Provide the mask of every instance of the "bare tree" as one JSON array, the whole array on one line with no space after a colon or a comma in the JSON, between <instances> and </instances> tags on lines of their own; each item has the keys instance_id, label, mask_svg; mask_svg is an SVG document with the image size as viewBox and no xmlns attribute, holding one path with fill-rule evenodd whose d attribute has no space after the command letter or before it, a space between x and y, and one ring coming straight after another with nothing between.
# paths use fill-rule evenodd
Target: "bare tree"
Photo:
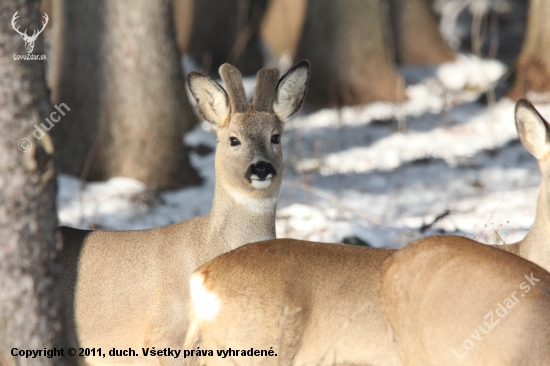
<instances>
[{"instance_id":1,"label":"bare tree","mask_svg":"<svg viewBox=\"0 0 550 366\"><path fill-rule=\"evenodd\" d=\"M397 102L406 99L402 80L395 70L388 34L388 11L380 0L315 0L308 3L306 19L296 57L310 59L312 66L312 74L307 99L310 104L318 107L365 104L376 100Z\"/></svg>"},{"instance_id":2,"label":"bare tree","mask_svg":"<svg viewBox=\"0 0 550 366\"><path fill-rule=\"evenodd\" d=\"M173 15L174 23L176 34L177 43L180 53L183 54L187 52L190 36L192 23L193 7L193 0L173 0Z\"/></svg>"},{"instance_id":3,"label":"bare tree","mask_svg":"<svg viewBox=\"0 0 550 366\"><path fill-rule=\"evenodd\" d=\"M0 1L0 129L0 221L0 316L0 364L5 366L14 365L72 365L75 360L66 357L26 359L12 354L12 349L51 350L55 347L59 350L64 346L64 335L60 321L61 307L58 285L59 269L55 231L57 225L55 200L56 190L56 177L53 159L53 146L47 134L38 139L33 138L34 126L40 124L51 107L47 101L44 76L44 60L15 60L13 55L26 55L25 43L11 25L12 19L20 31L28 30L27 34L42 27L38 2L28 0ZM37 37L34 54L42 54L42 37ZM17 11L18 17L12 18Z\"/></svg>"},{"instance_id":4,"label":"bare tree","mask_svg":"<svg viewBox=\"0 0 550 366\"><path fill-rule=\"evenodd\" d=\"M264 18L262 22L260 31L262 39L275 57L279 58L285 54L295 55L303 26L307 5L307 0L271 0L268 5Z\"/></svg>"},{"instance_id":5,"label":"bare tree","mask_svg":"<svg viewBox=\"0 0 550 366\"><path fill-rule=\"evenodd\" d=\"M71 109L52 130L59 157L60 171L94 180L103 180L116 176L131 177L142 181L152 188L164 189L199 183L200 179L189 163L186 150L182 142L183 135L194 126L195 120L189 103L179 62L172 20L171 0L138 1L126 0L109 1L105 0L56 0L53 4L55 22L53 32L51 74L52 100L54 104L64 103Z\"/></svg>"},{"instance_id":6,"label":"bare tree","mask_svg":"<svg viewBox=\"0 0 550 366\"><path fill-rule=\"evenodd\" d=\"M550 24L547 22L550 17L550 2L546 0L531 0L529 7L526 33L522 49L515 68L515 79L514 84L508 95L514 99L518 99L526 95L527 91L533 91L539 93L546 92L550 92Z\"/></svg>"},{"instance_id":7,"label":"bare tree","mask_svg":"<svg viewBox=\"0 0 550 366\"><path fill-rule=\"evenodd\" d=\"M203 72L213 74L217 74L218 67L227 62L235 66L245 75L255 74L263 65L263 56L260 48L259 31L260 22L268 0L193 0L193 22L190 40L188 46L188 52L193 58L195 62L202 66Z\"/></svg>"},{"instance_id":8,"label":"bare tree","mask_svg":"<svg viewBox=\"0 0 550 366\"><path fill-rule=\"evenodd\" d=\"M434 16L431 11L428 0L394 0L389 3L392 5L392 21L396 44L396 55L399 62L405 64L414 64L419 65L436 64L451 61L456 58L456 55L443 38L440 32Z\"/></svg>"}]
</instances>

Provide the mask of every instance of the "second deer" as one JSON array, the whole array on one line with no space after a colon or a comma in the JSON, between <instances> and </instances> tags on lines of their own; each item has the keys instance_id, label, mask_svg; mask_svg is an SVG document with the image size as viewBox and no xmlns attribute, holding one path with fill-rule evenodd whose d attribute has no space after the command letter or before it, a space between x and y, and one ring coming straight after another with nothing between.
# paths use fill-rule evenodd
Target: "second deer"
<instances>
[{"instance_id":1,"label":"second deer","mask_svg":"<svg viewBox=\"0 0 550 366\"><path fill-rule=\"evenodd\" d=\"M459 236L435 236L417 241L388 260L384 267L381 291L384 312L391 325L403 365L459 365L478 366L549 365L550 359L550 251L550 126L529 102L521 99L516 106L516 124L520 140L526 149L537 158L542 175L535 222L524 239L517 243L497 247L530 260L538 265ZM495 307L504 302L499 313ZM503 300L511 294L512 299Z\"/></svg>"}]
</instances>

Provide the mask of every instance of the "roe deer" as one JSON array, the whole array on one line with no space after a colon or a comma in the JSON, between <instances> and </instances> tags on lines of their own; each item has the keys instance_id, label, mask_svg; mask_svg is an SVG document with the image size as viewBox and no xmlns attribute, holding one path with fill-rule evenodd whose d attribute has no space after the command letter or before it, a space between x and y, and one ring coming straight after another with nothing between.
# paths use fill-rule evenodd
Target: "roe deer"
<instances>
[{"instance_id":1,"label":"roe deer","mask_svg":"<svg viewBox=\"0 0 550 366\"><path fill-rule=\"evenodd\" d=\"M441 237L434 236L414 242L388 259L383 266L380 293L382 309L391 328L402 364L408 366L459 366L511 366L515 365L546 366L550 363L550 273L533 263L510 253L464 238L457 240L451 236Z\"/></svg>"},{"instance_id":2,"label":"roe deer","mask_svg":"<svg viewBox=\"0 0 550 366\"><path fill-rule=\"evenodd\" d=\"M530 260L546 270L541 269L517 257L505 255L466 238L455 236L435 236L419 240L386 262L381 290L384 312L392 327L401 358L405 365L547 365L550 361L550 284L548 272L550 268L550 126L529 102L521 100L516 104L515 115L519 139L527 150L537 158L542 175L535 220L526 237L521 242L496 247ZM541 282L525 299L518 298L521 303L496 327L479 342L469 336L477 327L482 325L483 317L505 297L504 289L517 289L524 276L534 272Z\"/></svg>"},{"instance_id":3,"label":"roe deer","mask_svg":"<svg viewBox=\"0 0 550 366\"><path fill-rule=\"evenodd\" d=\"M278 69L272 68L259 71L252 106L247 102L239 70L228 64L221 65L219 71L225 84L225 89L207 77L195 72L188 76L189 88L203 117L213 125L218 139L215 158L216 182L212 209L209 214L165 227L139 231L90 231L61 227L64 247L62 252L63 284L72 340L85 348L102 348L103 354L112 348L137 351L138 356L108 358L88 356L85 361L90 365L119 364L180 364L183 357L143 357L141 348L181 350L188 326L189 278L193 270L216 256L250 242L275 238L275 212L283 171L283 164L280 137L284 126L283 121L299 109L305 96L309 74L309 63L303 60L280 79Z\"/></svg>"},{"instance_id":4,"label":"roe deer","mask_svg":"<svg viewBox=\"0 0 550 366\"><path fill-rule=\"evenodd\" d=\"M390 250L331 245L284 239L280 239L248 245L218 257L195 271L191 278L191 323L185 346L191 348L200 338L203 348L262 349L276 348L277 357L257 358L262 364L285 365L342 365L346 364L399 365L400 361L382 313L378 292L382 262L396 251ZM519 253L548 269L544 238L550 218L550 203L546 195L550 166L543 165L549 158L550 146L547 141L548 127L532 106L527 101L519 101L516 110L516 119L519 133L524 145L542 161L543 181L536 220L524 244L496 247ZM208 365L248 363L252 361L236 358L205 357L201 360ZM539 141L545 148L534 152L531 146ZM526 131L534 131L538 134L525 137Z\"/></svg>"}]
</instances>

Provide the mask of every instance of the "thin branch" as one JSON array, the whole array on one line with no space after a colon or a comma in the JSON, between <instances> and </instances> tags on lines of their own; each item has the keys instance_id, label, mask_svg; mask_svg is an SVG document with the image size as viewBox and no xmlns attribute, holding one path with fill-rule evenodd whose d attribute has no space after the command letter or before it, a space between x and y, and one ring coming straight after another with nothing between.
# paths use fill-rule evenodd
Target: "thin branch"
<instances>
[{"instance_id":1,"label":"thin branch","mask_svg":"<svg viewBox=\"0 0 550 366\"><path fill-rule=\"evenodd\" d=\"M447 208L444 212L435 217L433 221L432 222L427 224L423 224L419 229L421 233L423 233L427 230L429 229L436 223L445 217L449 215L450 215L451 211L448 209Z\"/></svg>"},{"instance_id":2,"label":"thin branch","mask_svg":"<svg viewBox=\"0 0 550 366\"><path fill-rule=\"evenodd\" d=\"M321 190L301 182L289 181L284 181L284 184L296 187L313 194L328 201L341 208L351 212L357 216L375 225L379 226L383 223L377 218L359 211L352 207L342 202L336 197Z\"/></svg>"}]
</instances>

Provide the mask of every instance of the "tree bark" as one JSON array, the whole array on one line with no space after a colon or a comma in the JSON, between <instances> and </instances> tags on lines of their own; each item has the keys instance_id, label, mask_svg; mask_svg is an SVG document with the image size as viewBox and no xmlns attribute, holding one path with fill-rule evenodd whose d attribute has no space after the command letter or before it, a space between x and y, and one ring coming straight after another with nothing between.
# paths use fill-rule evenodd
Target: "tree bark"
<instances>
[{"instance_id":1,"label":"tree bark","mask_svg":"<svg viewBox=\"0 0 550 366\"><path fill-rule=\"evenodd\" d=\"M550 17L550 2L546 0L531 0L529 7L526 33L522 49L517 62L514 74L515 78L514 84L509 92L508 96L515 100L525 96L529 90L537 93L550 92L550 24L547 22Z\"/></svg>"},{"instance_id":2,"label":"tree bark","mask_svg":"<svg viewBox=\"0 0 550 366\"><path fill-rule=\"evenodd\" d=\"M297 59L306 58L311 61L312 72L306 100L313 107L356 105L377 101L399 102L406 99L402 79L395 71L392 52L388 44L388 15L381 0L316 0L309 2L304 28L298 48Z\"/></svg>"},{"instance_id":3,"label":"tree bark","mask_svg":"<svg viewBox=\"0 0 550 366\"><path fill-rule=\"evenodd\" d=\"M261 37L271 52L277 59L286 54L294 56L297 48L304 22L307 5L307 0L271 0L268 5L261 27Z\"/></svg>"},{"instance_id":4,"label":"tree bark","mask_svg":"<svg viewBox=\"0 0 550 366\"><path fill-rule=\"evenodd\" d=\"M243 75L254 75L263 65L263 56L260 48L259 31L260 22L267 4L267 0L194 0L193 7L193 22L190 41L188 47L188 52L196 63L201 66L203 72L218 77L217 70L222 64L227 62L238 68Z\"/></svg>"},{"instance_id":5,"label":"tree bark","mask_svg":"<svg viewBox=\"0 0 550 366\"><path fill-rule=\"evenodd\" d=\"M392 7L392 21L395 36L396 46L396 54L398 61L403 64L421 65L438 64L454 60L456 57L455 53L445 41L442 37L434 17L431 11L427 0L396 0L391 1Z\"/></svg>"},{"instance_id":6,"label":"tree bark","mask_svg":"<svg viewBox=\"0 0 550 366\"><path fill-rule=\"evenodd\" d=\"M181 54L183 54L187 52L189 42L191 33L193 9L193 0L173 0L173 16L175 29L176 33L176 37L178 48Z\"/></svg>"},{"instance_id":7,"label":"tree bark","mask_svg":"<svg viewBox=\"0 0 550 366\"><path fill-rule=\"evenodd\" d=\"M41 27L42 14L39 10L39 3L31 0L0 1L0 129L0 260L0 364L5 366L16 365L74 365L74 358L64 357L49 358L45 357L29 358L11 356L12 348L37 350L61 348L66 344L61 319L61 299L59 286L59 269L55 231L57 225L55 200L56 190L56 177L53 159L53 146L47 134L39 139L33 137L34 126L40 124L51 108L47 100L44 76L44 60L14 60L14 55L25 55L24 42L11 26L11 19L15 12L19 11L18 25L21 31L28 29L28 34ZM35 55L43 54L43 35L39 35L33 51Z\"/></svg>"},{"instance_id":8,"label":"tree bark","mask_svg":"<svg viewBox=\"0 0 550 366\"><path fill-rule=\"evenodd\" d=\"M55 23L52 46L53 59L51 70L52 102L56 104L64 103L71 109L52 130L62 172L84 177L90 180L105 180L117 175L138 179L154 189L167 189L200 183L200 179L190 164L182 140L184 134L194 126L195 120L189 103L179 62L173 26L170 0L143 1L121 0L114 1L104 0L56 0L54 4Z\"/></svg>"}]
</instances>

